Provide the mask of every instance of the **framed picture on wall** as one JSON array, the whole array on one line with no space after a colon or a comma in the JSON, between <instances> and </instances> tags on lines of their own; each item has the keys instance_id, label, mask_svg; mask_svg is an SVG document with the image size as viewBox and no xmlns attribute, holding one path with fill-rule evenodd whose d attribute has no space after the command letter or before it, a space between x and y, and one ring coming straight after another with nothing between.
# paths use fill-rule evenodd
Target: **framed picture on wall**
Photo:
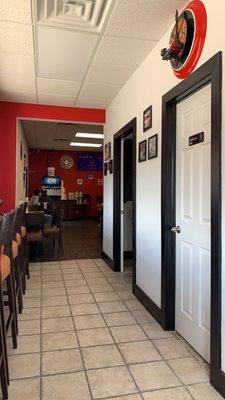
<instances>
[{"instance_id":1,"label":"framed picture on wall","mask_svg":"<svg viewBox=\"0 0 225 400\"><path fill-rule=\"evenodd\" d=\"M109 161L111 158L111 142L108 142L105 146L105 162Z\"/></svg>"},{"instance_id":2,"label":"framed picture on wall","mask_svg":"<svg viewBox=\"0 0 225 400\"><path fill-rule=\"evenodd\" d=\"M104 163L104 175L106 176L107 175L108 167L108 163Z\"/></svg>"},{"instance_id":3,"label":"framed picture on wall","mask_svg":"<svg viewBox=\"0 0 225 400\"><path fill-rule=\"evenodd\" d=\"M139 162L141 162L146 161L147 155L147 140L142 140L144 141L139 142Z\"/></svg>"},{"instance_id":4,"label":"framed picture on wall","mask_svg":"<svg viewBox=\"0 0 225 400\"><path fill-rule=\"evenodd\" d=\"M158 134L156 134L148 138L148 158L149 160L157 157L158 155Z\"/></svg>"},{"instance_id":5,"label":"framed picture on wall","mask_svg":"<svg viewBox=\"0 0 225 400\"><path fill-rule=\"evenodd\" d=\"M148 107L143 113L143 130L144 132L151 128L152 128L152 105Z\"/></svg>"},{"instance_id":6,"label":"framed picture on wall","mask_svg":"<svg viewBox=\"0 0 225 400\"><path fill-rule=\"evenodd\" d=\"M113 172L113 161L112 158L109 162L109 171L111 175Z\"/></svg>"}]
</instances>

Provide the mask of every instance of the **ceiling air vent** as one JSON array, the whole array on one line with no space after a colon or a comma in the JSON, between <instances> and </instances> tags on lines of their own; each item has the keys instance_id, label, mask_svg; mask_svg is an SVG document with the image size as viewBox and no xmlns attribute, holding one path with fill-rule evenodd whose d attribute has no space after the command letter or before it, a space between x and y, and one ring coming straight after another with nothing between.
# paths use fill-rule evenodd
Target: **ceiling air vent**
<instances>
[{"instance_id":1,"label":"ceiling air vent","mask_svg":"<svg viewBox=\"0 0 225 400\"><path fill-rule=\"evenodd\" d=\"M110 5L116 0L35 0L37 15L37 23L42 25L55 26L59 26L68 29L80 30L97 33L101 31L103 25L110 7Z\"/></svg>"}]
</instances>

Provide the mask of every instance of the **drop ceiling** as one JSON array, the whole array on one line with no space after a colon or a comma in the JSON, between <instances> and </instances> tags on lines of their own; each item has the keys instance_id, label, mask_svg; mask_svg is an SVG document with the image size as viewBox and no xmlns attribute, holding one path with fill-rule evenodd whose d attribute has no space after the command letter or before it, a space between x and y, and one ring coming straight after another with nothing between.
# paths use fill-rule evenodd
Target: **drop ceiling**
<instances>
[{"instance_id":1,"label":"drop ceiling","mask_svg":"<svg viewBox=\"0 0 225 400\"><path fill-rule=\"evenodd\" d=\"M181 9L187 4L187 0L0 0L0 100L81 107L106 108L132 74L150 52L173 22L176 8Z\"/></svg>"},{"instance_id":2,"label":"drop ceiling","mask_svg":"<svg viewBox=\"0 0 225 400\"><path fill-rule=\"evenodd\" d=\"M75 123L70 123L52 122L36 120L21 120L22 126L27 142L29 148L38 149L63 150L78 151L95 151L102 152L103 150L102 145L104 140L93 138L77 138L76 135L77 132L84 133L92 133L90 134L98 133L103 134L103 125L98 125ZM101 147L97 148L87 147L71 147L70 144L71 142L86 143L94 143L101 144Z\"/></svg>"}]
</instances>

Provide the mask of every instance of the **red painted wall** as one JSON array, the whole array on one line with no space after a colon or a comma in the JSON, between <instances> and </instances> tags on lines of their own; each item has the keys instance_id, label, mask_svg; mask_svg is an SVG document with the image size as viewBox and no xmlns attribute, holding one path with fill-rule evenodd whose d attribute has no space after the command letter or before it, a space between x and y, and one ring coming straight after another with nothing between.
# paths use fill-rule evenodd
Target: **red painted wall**
<instances>
[{"instance_id":1,"label":"red painted wall","mask_svg":"<svg viewBox=\"0 0 225 400\"><path fill-rule=\"evenodd\" d=\"M32 104L0 102L0 198L2 198L4 203L0 207L0 211L6 211L14 208L15 204L16 174L16 138L17 118L23 118L57 120L79 122L86 122L105 123L105 110L97 109L87 109L67 107L53 106Z\"/></svg>"},{"instance_id":2,"label":"red painted wall","mask_svg":"<svg viewBox=\"0 0 225 400\"><path fill-rule=\"evenodd\" d=\"M84 194L90 194L94 203L96 202L96 196L103 196L103 186L98 184L98 179L103 177L103 171L77 171L76 166L77 156L77 152L71 151L72 152L53 150L55 151L30 149L29 152L29 195L30 197L35 189L41 188L41 183L42 177L47 175L47 167L50 166L55 167L55 175L60 176L63 180L66 193L70 192L74 192L76 190L82 190ZM69 169L63 169L60 165L60 157L65 154L69 154L73 157L74 163L73 167ZM87 216L92 216L96 215L96 203L87 212ZM93 174L93 180L88 180L87 177L88 173ZM83 185L77 185L77 179L83 179Z\"/></svg>"}]
</instances>

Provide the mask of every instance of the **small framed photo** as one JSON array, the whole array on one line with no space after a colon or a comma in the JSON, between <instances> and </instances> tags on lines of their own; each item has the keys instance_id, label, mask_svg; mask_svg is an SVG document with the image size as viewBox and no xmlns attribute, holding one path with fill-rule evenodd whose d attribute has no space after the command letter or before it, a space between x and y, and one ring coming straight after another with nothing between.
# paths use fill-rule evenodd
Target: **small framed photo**
<instances>
[{"instance_id":1,"label":"small framed photo","mask_svg":"<svg viewBox=\"0 0 225 400\"><path fill-rule=\"evenodd\" d=\"M113 161L112 158L109 162L109 171L111 175L113 172Z\"/></svg>"},{"instance_id":2,"label":"small framed photo","mask_svg":"<svg viewBox=\"0 0 225 400\"><path fill-rule=\"evenodd\" d=\"M77 179L77 185L83 185L83 179Z\"/></svg>"},{"instance_id":3,"label":"small framed photo","mask_svg":"<svg viewBox=\"0 0 225 400\"><path fill-rule=\"evenodd\" d=\"M144 141L139 142L139 162L141 162L146 161L147 157L147 140L142 140Z\"/></svg>"},{"instance_id":4,"label":"small framed photo","mask_svg":"<svg viewBox=\"0 0 225 400\"><path fill-rule=\"evenodd\" d=\"M143 130L144 132L151 128L152 128L152 105L148 107L143 113Z\"/></svg>"},{"instance_id":5,"label":"small framed photo","mask_svg":"<svg viewBox=\"0 0 225 400\"><path fill-rule=\"evenodd\" d=\"M105 162L109 161L111 158L111 142L108 142L105 146Z\"/></svg>"},{"instance_id":6,"label":"small framed photo","mask_svg":"<svg viewBox=\"0 0 225 400\"><path fill-rule=\"evenodd\" d=\"M106 176L107 175L108 167L108 163L104 163L104 175Z\"/></svg>"},{"instance_id":7,"label":"small framed photo","mask_svg":"<svg viewBox=\"0 0 225 400\"><path fill-rule=\"evenodd\" d=\"M93 180L93 174L87 174L87 179L89 180Z\"/></svg>"},{"instance_id":8,"label":"small framed photo","mask_svg":"<svg viewBox=\"0 0 225 400\"><path fill-rule=\"evenodd\" d=\"M156 134L148 138L148 158L149 160L157 157L158 155L158 134Z\"/></svg>"},{"instance_id":9,"label":"small framed photo","mask_svg":"<svg viewBox=\"0 0 225 400\"><path fill-rule=\"evenodd\" d=\"M98 185L103 185L103 180L104 179L100 178L98 180Z\"/></svg>"}]
</instances>

